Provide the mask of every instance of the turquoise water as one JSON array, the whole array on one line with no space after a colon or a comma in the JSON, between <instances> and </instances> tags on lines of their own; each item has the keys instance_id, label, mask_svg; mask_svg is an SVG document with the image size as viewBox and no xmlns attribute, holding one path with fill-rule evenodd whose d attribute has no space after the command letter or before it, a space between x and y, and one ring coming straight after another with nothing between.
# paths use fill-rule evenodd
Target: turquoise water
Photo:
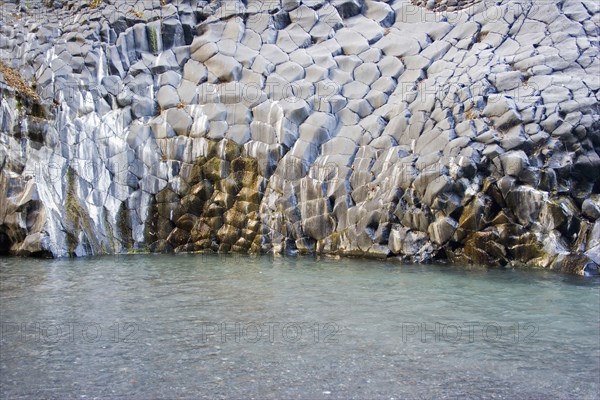
<instances>
[{"instance_id":1,"label":"turquoise water","mask_svg":"<svg viewBox=\"0 0 600 400\"><path fill-rule=\"evenodd\" d=\"M0 398L253 398L257 399L436 398L598 398L600 373L600 280L540 272L442 266L407 266L392 262L345 259L284 258L201 255L143 255L67 260L0 259L0 318L3 326L0 344Z\"/></svg>"}]
</instances>

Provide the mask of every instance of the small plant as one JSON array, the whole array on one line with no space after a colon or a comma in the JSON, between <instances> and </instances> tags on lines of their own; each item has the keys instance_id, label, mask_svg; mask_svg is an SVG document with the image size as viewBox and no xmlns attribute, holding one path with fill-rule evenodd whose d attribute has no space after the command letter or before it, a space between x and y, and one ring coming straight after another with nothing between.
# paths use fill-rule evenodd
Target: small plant
<instances>
[{"instance_id":1,"label":"small plant","mask_svg":"<svg viewBox=\"0 0 600 400\"><path fill-rule=\"evenodd\" d=\"M137 11L133 9L131 9L130 12L132 14L138 18L142 18L143 16L143 12L141 11Z\"/></svg>"},{"instance_id":2,"label":"small plant","mask_svg":"<svg viewBox=\"0 0 600 400\"><path fill-rule=\"evenodd\" d=\"M149 35L151 51L155 53L158 52L158 39L156 30L154 28L150 28L149 33Z\"/></svg>"},{"instance_id":3,"label":"small plant","mask_svg":"<svg viewBox=\"0 0 600 400\"><path fill-rule=\"evenodd\" d=\"M91 8L95 8L94 9L100 6L103 2L103 0L90 0L89 4Z\"/></svg>"},{"instance_id":4,"label":"small plant","mask_svg":"<svg viewBox=\"0 0 600 400\"><path fill-rule=\"evenodd\" d=\"M25 82L19 72L0 61L0 72L4 77L6 83L24 96L38 102L40 101L39 97L35 91L29 86Z\"/></svg>"},{"instance_id":5,"label":"small plant","mask_svg":"<svg viewBox=\"0 0 600 400\"><path fill-rule=\"evenodd\" d=\"M469 120L473 120L477 118L477 116L474 111L475 110L471 109L465 112L465 118L467 118Z\"/></svg>"}]
</instances>

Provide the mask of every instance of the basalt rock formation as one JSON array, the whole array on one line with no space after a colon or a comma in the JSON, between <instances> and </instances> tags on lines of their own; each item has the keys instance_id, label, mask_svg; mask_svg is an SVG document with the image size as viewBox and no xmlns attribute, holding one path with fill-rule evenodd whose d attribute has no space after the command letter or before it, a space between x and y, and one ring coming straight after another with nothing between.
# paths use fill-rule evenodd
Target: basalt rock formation
<instances>
[{"instance_id":1,"label":"basalt rock formation","mask_svg":"<svg viewBox=\"0 0 600 400\"><path fill-rule=\"evenodd\" d=\"M348 0L180 1L161 0L34 0L27 2L2 2L0 20L0 253L53 257L144 251L191 251L309 253L401 259L413 262L444 260L495 265L532 266L587 275L597 273L600 262L600 4L595 0L467 0Z\"/></svg>"}]
</instances>

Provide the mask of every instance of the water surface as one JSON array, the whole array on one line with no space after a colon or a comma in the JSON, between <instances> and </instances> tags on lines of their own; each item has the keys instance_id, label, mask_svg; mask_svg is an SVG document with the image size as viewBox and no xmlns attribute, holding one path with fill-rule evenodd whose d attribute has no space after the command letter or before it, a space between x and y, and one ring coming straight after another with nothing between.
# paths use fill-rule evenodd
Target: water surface
<instances>
[{"instance_id":1,"label":"water surface","mask_svg":"<svg viewBox=\"0 0 600 400\"><path fill-rule=\"evenodd\" d=\"M392 262L344 259L284 258L201 255L140 255L67 260L0 259L0 319L3 327L0 342L0 398L253 398L257 399L436 398L597 398L600 391L600 280L542 272L444 266L407 266Z\"/></svg>"}]
</instances>

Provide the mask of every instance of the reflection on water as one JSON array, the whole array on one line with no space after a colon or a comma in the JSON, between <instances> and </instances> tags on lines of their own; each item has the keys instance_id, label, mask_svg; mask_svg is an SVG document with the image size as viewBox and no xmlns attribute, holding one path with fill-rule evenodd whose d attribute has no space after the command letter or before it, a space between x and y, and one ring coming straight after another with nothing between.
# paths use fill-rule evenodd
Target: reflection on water
<instances>
[{"instance_id":1,"label":"reflection on water","mask_svg":"<svg viewBox=\"0 0 600 400\"><path fill-rule=\"evenodd\" d=\"M597 398L600 388L600 280L532 271L494 270L445 266L407 266L381 261L193 255L128 256L67 260L0 259L0 317L2 324L0 344L0 397L5 398L268 398L338 399L440 397Z\"/></svg>"}]
</instances>

